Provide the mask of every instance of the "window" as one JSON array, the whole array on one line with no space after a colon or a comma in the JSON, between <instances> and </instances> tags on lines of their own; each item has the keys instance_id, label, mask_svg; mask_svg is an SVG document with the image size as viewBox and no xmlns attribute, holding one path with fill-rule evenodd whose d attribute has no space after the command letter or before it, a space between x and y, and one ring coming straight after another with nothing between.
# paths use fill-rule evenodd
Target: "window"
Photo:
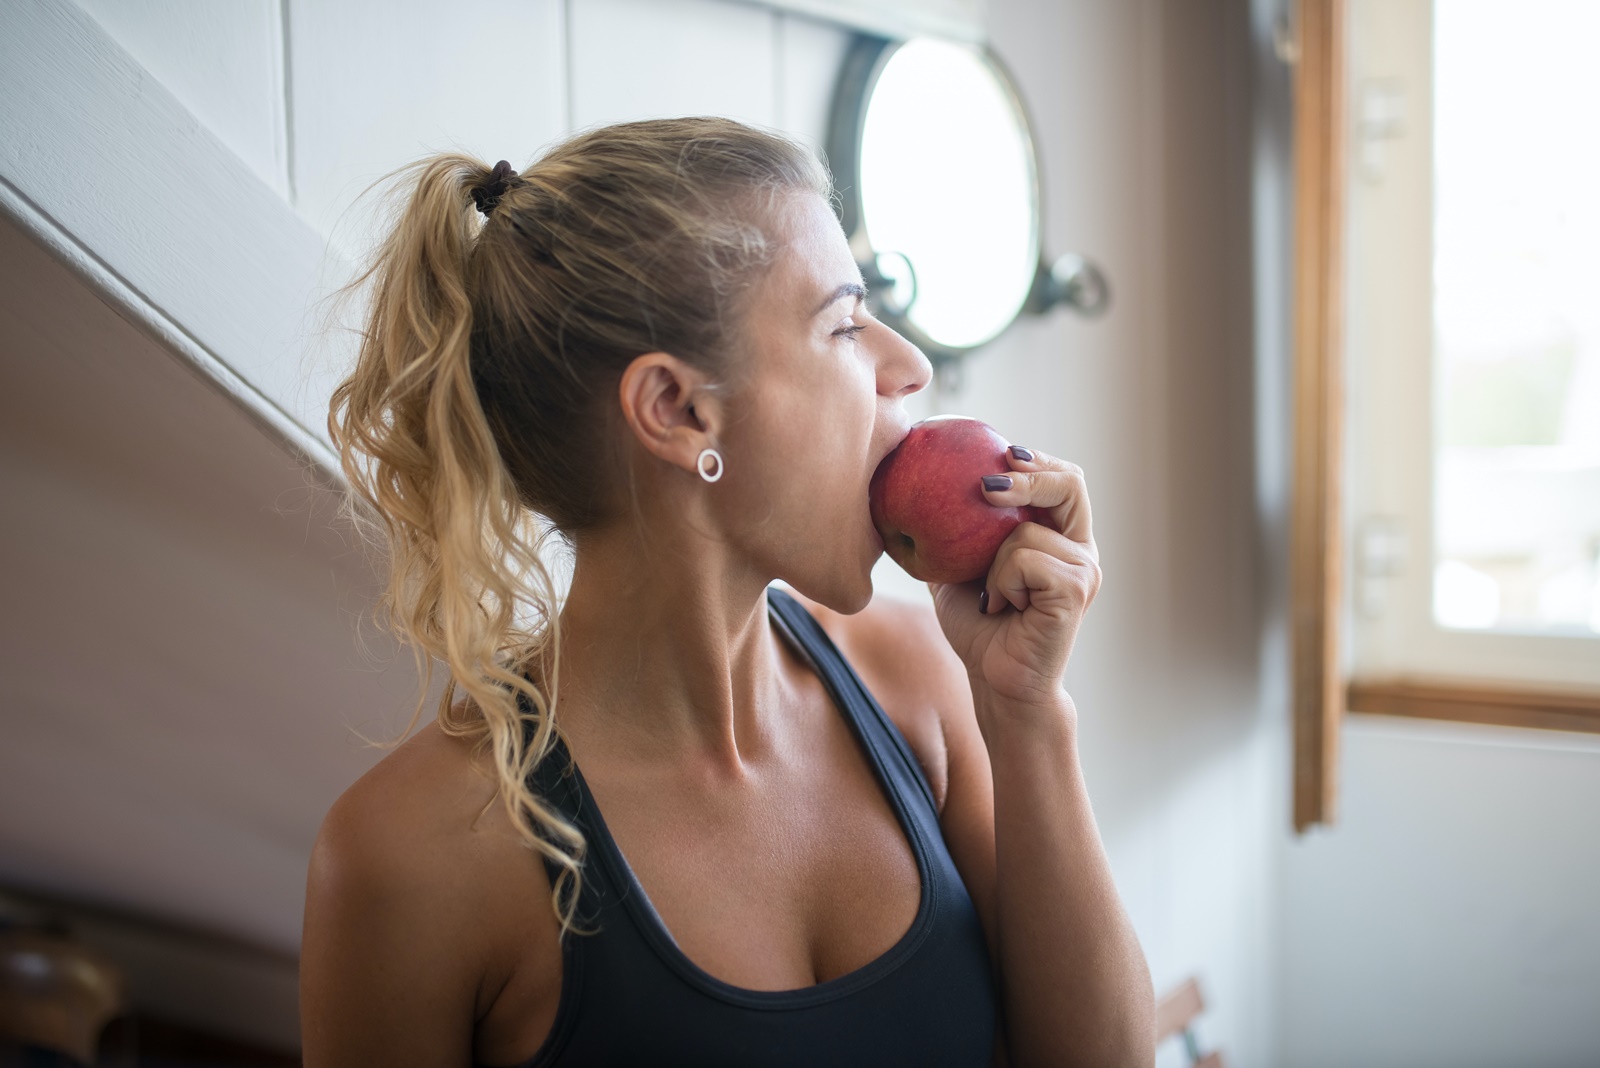
<instances>
[{"instance_id":1,"label":"window","mask_svg":"<svg viewBox=\"0 0 1600 1068\"><path fill-rule=\"evenodd\" d=\"M1584 0L1355 0L1349 12L1352 145L1349 155L1347 297L1351 673L1357 680L1474 680L1503 685L1600 689L1600 203L1600 69L1583 54L1600 24L1600 6Z\"/></svg>"},{"instance_id":2,"label":"window","mask_svg":"<svg viewBox=\"0 0 1600 1068\"><path fill-rule=\"evenodd\" d=\"M1296 645L1296 825L1328 819L1338 715L1351 710L1600 731L1600 193L1600 67L1589 54L1600 33L1600 4L1585 0L1300 0L1296 142L1322 137L1321 153L1297 148L1297 451L1322 463L1297 462L1296 620L1322 623ZM1324 501L1322 544L1314 546L1312 505ZM1320 125L1308 104L1325 95Z\"/></svg>"},{"instance_id":3,"label":"window","mask_svg":"<svg viewBox=\"0 0 1600 1068\"><path fill-rule=\"evenodd\" d=\"M1600 636L1600 199L1600 68L1592 60L1593 41L1600 39L1600 6L1589 0L1519 0L1514 27L1506 3L1448 0L1435 8L1433 81L1435 392L1432 616L1441 628Z\"/></svg>"}]
</instances>

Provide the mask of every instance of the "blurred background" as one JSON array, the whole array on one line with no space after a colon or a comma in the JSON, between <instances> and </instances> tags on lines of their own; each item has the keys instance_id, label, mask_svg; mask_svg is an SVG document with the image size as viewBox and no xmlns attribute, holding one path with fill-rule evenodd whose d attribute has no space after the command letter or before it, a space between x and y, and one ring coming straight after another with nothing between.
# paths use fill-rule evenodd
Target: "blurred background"
<instances>
[{"instance_id":1,"label":"blurred background","mask_svg":"<svg viewBox=\"0 0 1600 1068\"><path fill-rule=\"evenodd\" d=\"M328 394L352 349L323 300L360 262L382 220L356 198L372 180L425 152L456 148L523 167L563 134L603 122L717 113L780 129L824 150L845 62L864 36L987 46L1007 66L1033 125L1042 255L1081 252L1103 272L1113 298L1102 315L1028 314L952 362L912 411L968 413L1088 471L1106 579L1070 667L1095 815L1160 992L1197 978L1207 1006L1190 1034L1233 1066L1600 1065L1600 738L1589 732L1371 715L1342 720L1337 819L1299 835L1290 822L1293 156L1297 14L1289 0L979 0L759 3L730 0L232 0L0 0L0 528L6 568L0 625L0 1000L60 1005L46 1032L0 1017L40 1063L298 1064L296 971L307 859L323 813L409 720L416 681L409 659L370 624L379 566L340 524L325 425ZM1349 232L1348 671L1460 675L1492 660L1511 678L1600 687L1600 332L1595 295L1597 116L1592 4L1362 0L1337 6L1348 36ZM926 596L886 559L875 576L881 596ZM1433 635L1503 643L1438 653ZM1163 1067L1191 1063L1176 1039L1159 1049Z\"/></svg>"}]
</instances>

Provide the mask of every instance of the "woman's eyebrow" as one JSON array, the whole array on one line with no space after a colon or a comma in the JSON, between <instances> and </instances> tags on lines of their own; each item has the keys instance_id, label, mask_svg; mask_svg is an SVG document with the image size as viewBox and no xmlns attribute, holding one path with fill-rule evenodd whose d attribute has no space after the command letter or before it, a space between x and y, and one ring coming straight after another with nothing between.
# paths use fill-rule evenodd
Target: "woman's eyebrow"
<instances>
[{"instance_id":1,"label":"woman's eyebrow","mask_svg":"<svg viewBox=\"0 0 1600 1068\"><path fill-rule=\"evenodd\" d=\"M858 301L864 301L867 295L865 287L857 282L842 284L828 296L813 312L813 316L818 315L834 303L847 296L852 296Z\"/></svg>"}]
</instances>

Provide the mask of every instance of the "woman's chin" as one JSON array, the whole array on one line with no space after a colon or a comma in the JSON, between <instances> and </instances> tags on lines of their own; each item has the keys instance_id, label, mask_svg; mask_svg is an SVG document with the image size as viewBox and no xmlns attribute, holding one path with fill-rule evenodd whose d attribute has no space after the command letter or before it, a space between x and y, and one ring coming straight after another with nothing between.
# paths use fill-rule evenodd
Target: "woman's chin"
<instances>
[{"instance_id":1,"label":"woman's chin","mask_svg":"<svg viewBox=\"0 0 1600 1068\"><path fill-rule=\"evenodd\" d=\"M811 600L839 614L850 615L859 612L869 604L874 592L871 572L873 560L867 560L863 569L849 573L838 571L814 579L803 584L799 581L787 580L792 587Z\"/></svg>"},{"instance_id":2,"label":"woman's chin","mask_svg":"<svg viewBox=\"0 0 1600 1068\"><path fill-rule=\"evenodd\" d=\"M874 590L872 575L872 566L880 554L875 554L872 558L842 599L845 603L840 604L835 610L845 614L853 614L865 608L873 598Z\"/></svg>"}]
</instances>

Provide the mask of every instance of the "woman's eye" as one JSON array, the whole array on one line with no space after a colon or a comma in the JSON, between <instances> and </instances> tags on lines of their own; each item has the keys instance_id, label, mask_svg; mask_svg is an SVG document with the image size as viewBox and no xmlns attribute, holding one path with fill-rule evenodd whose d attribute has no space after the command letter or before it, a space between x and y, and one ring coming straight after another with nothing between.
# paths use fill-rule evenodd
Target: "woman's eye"
<instances>
[{"instance_id":1,"label":"woman's eye","mask_svg":"<svg viewBox=\"0 0 1600 1068\"><path fill-rule=\"evenodd\" d=\"M857 334L866 329L866 324L853 324L836 331L835 336L853 337Z\"/></svg>"}]
</instances>

